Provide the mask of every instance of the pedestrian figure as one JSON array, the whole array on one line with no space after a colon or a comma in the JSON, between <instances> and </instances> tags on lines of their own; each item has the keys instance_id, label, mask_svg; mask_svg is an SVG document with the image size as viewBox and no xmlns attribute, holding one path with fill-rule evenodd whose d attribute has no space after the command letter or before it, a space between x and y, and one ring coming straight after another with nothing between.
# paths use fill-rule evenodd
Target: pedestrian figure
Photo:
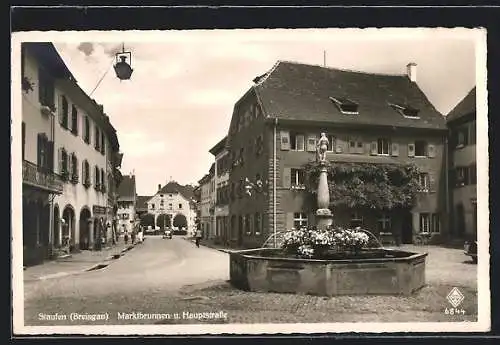
<instances>
[{"instance_id":1,"label":"pedestrian figure","mask_svg":"<svg viewBox=\"0 0 500 345\"><path fill-rule=\"evenodd\" d=\"M131 243L134 244L135 242L136 236L135 231L134 229L131 233Z\"/></svg>"},{"instance_id":2,"label":"pedestrian figure","mask_svg":"<svg viewBox=\"0 0 500 345\"><path fill-rule=\"evenodd\" d=\"M125 231L124 238L125 245L126 244L128 244L128 231Z\"/></svg>"},{"instance_id":3,"label":"pedestrian figure","mask_svg":"<svg viewBox=\"0 0 500 345\"><path fill-rule=\"evenodd\" d=\"M196 245L199 249L200 242L202 237L202 233L200 229L199 228L196 232L195 237Z\"/></svg>"}]
</instances>

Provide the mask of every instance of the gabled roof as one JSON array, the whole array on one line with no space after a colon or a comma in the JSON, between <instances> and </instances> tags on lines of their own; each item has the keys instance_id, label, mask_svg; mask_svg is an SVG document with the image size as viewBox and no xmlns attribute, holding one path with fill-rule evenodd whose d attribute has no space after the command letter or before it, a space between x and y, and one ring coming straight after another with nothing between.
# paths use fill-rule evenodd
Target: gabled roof
<instances>
[{"instance_id":1,"label":"gabled roof","mask_svg":"<svg viewBox=\"0 0 500 345\"><path fill-rule=\"evenodd\" d=\"M448 122L462 118L462 117L476 112L476 87L474 87L448 114L446 117L446 121Z\"/></svg>"},{"instance_id":2,"label":"gabled roof","mask_svg":"<svg viewBox=\"0 0 500 345\"><path fill-rule=\"evenodd\" d=\"M215 156L216 156L225 148L226 144L227 136L221 140L214 146L208 151Z\"/></svg>"},{"instance_id":3,"label":"gabled roof","mask_svg":"<svg viewBox=\"0 0 500 345\"><path fill-rule=\"evenodd\" d=\"M147 201L153 197L151 196L137 196L136 203L136 210L146 209L147 211Z\"/></svg>"},{"instance_id":4,"label":"gabled roof","mask_svg":"<svg viewBox=\"0 0 500 345\"><path fill-rule=\"evenodd\" d=\"M443 115L437 111L417 85L405 75L385 75L342 70L293 62L279 61L267 75L259 77L256 84L252 86L260 102L265 116L270 119L276 118L284 120L342 124L349 125L374 125L431 129L446 129L446 123ZM358 104L358 114L353 115L343 114L330 98L347 99ZM389 104L398 104L418 109L419 119L406 118Z\"/></svg>"},{"instance_id":5,"label":"gabled roof","mask_svg":"<svg viewBox=\"0 0 500 345\"><path fill-rule=\"evenodd\" d=\"M181 185L174 181L170 181L172 182L169 182L158 191L157 194L173 194L177 193L182 195L185 199L192 200L193 196L193 187L188 185L185 186Z\"/></svg>"},{"instance_id":6,"label":"gabled roof","mask_svg":"<svg viewBox=\"0 0 500 345\"><path fill-rule=\"evenodd\" d=\"M135 175L129 176L131 175L123 175L123 176L122 180L117 189L118 199L125 198L132 198L136 196L136 194Z\"/></svg>"}]
</instances>

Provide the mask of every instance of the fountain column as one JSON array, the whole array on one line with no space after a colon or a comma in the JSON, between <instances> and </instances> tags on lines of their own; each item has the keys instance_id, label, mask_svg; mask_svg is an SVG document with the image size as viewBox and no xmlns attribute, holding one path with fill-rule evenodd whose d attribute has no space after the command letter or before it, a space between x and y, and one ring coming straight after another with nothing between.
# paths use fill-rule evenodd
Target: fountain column
<instances>
[{"instance_id":1,"label":"fountain column","mask_svg":"<svg viewBox=\"0 0 500 345\"><path fill-rule=\"evenodd\" d=\"M320 170L318 186L317 195L317 200L318 208L316 212L316 225L319 230L326 230L332 224L332 220L333 216L329 208L330 200L329 190L328 183L328 170L327 165L325 161L320 161Z\"/></svg>"},{"instance_id":2,"label":"fountain column","mask_svg":"<svg viewBox=\"0 0 500 345\"><path fill-rule=\"evenodd\" d=\"M317 152L316 159L320 169L317 193L317 200L318 208L316 212L316 225L319 230L326 230L332 223L333 215L329 208L330 200L328 181L328 164L326 155L329 145L329 141L325 133L322 132L317 144Z\"/></svg>"}]
</instances>

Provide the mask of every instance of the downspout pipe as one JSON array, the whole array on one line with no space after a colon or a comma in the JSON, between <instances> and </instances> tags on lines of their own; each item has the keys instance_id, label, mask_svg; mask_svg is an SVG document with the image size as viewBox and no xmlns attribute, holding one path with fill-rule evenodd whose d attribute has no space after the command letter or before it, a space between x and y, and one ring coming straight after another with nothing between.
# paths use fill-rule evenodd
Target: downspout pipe
<instances>
[{"instance_id":1,"label":"downspout pipe","mask_svg":"<svg viewBox=\"0 0 500 345\"><path fill-rule=\"evenodd\" d=\"M446 223L447 221L446 228L447 233L449 240L451 237L450 231L451 219L452 216L450 212L451 207L450 206L450 201L451 195L450 197L449 182L449 158L450 160L449 153L449 143L448 136L447 136L446 136L444 140L445 160L445 169L444 173L445 179L445 211L447 216ZM449 132L448 131L447 135L449 134Z\"/></svg>"},{"instance_id":2,"label":"downspout pipe","mask_svg":"<svg viewBox=\"0 0 500 345\"><path fill-rule=\"evenodd\" d=\"M276 239L277 231L277 225L276 221L277 215L277 211L276 199L277 201L276 192L276 186L277 180L276 182L277 162L277 132L278 118L274 118L273 135L274 138L273 143L273 228L274 246L276 249L277 245L277 237Z\"/></svg>"}]
</instances>

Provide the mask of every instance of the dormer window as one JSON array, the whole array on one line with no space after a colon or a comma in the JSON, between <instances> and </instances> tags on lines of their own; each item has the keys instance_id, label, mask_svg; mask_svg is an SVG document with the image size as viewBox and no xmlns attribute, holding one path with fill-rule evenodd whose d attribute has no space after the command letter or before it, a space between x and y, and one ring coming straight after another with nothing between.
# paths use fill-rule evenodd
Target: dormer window
<instances>
[{"instance_id":1,"label":"dormer window","mask_svg":"<svg viewBox=\"0 0 500 345\"><path fill-rule=\"evenodd\" d=\"M413 119L419 119L419 109L414 108L408 105L404 105L396 104L389 103L390 106L401 114L403 117Z\"/></svg>"},{"instance_id":2,"label":"dormer window","mask_svg":"<svg viewBox=\"0 0 500 345\"><path fill-rule=\"evenodd\" d=\"M358 104L349 99L345 98L334 97L330 97L330 99L338 108L343 114L350 114L354 115L359 113L358 110Z\"/></svg>"}]
</instances>

